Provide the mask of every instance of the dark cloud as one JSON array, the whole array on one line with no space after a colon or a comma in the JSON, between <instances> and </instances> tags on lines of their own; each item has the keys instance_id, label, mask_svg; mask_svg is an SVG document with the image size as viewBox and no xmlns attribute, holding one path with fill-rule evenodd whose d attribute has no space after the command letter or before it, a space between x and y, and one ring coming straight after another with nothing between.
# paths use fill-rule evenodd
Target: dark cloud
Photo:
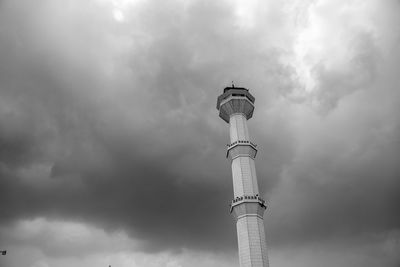
<instances>
[{"instance_id":1,"label":"dark cloud","mask_svg":"<svg viewBox=\"0 0 400 267\"><path fill-rule=\"evenodd\" d=\"M310 66L316 88L308 93L295 65L289 64L291 46L296 39L296 27L307 27L310 4L294 13L300 14L296 24L284 6L268 3L255 7L253 17L241 18L231 2L195 1L185 4L178 1L140 2L129 7L124 23L119 23L112 18L112 4L104 2L79 3L54 1L2 1L0 5L0 218L0 225L12 225L21 220L41 218L62 221L74 221L96 226L111 233L122 230L140 242L140 249L147 252L178 251L185 248L231 252L236 250L235 227L227 206L232 195L230 167L225 157L225 145L228 141L228 125L218 118L215 102L222 89L233 80L239 85L249 87L256 98L256 111L249 125L250 133L260 149L256 163L261 190L271 202L271 209L267 213L267 230L272 248L282 248L307 243L346 238L364 242L359 236L394 232L399 228L400 219L398 215L399 139L398 101L397 52L388 60L382 42L373 30L355 29L346 41L349 58L332 67L331 60L322 60ZM46 253L55 256L64 255L58 250L45 247Z\"/></svg>"},{"instance_id":2,"label":"dark cloud","mask_svg":"<svg viewBox=\"0 0 400 267\"><path fill-rule=\"evenodd\" d=\"M124 37L131 44L116 57L127 56L119 61L106 62L115 55L101 55L106 42L103 35L98 35L91 20L87 26L81 23L82 17L77 17L75 22L52 19L61 10L46 2L42 2L39 9L43 17L37 20L38 13L22 14L26 7L8 3L4 9L20 20L18 33L11 17L5 27L10 33L22 36L21 47L13 45L3 51L4 67L2 95L7 96L10 107L18 113L14 117L2 112L2 124L10 133L2 138L3 148L1 182L2 221L39 216L58 218L75 218L113 230L121 228L147 242L149 251L184 247L219 248L235 249L234 225L228 211L228 204L231 197L231 182L228 162L224 158L225 143L228 138L228 128L217 116L214 103L224 84L246 67L254 67L251 59L243 62L252 52L254 43L245 41L233 26L232 8L224 4L197 2L188 6L187 14L177 11L180 7L177 2L164 3L161 7L152 3L145 4L137 17L145 24L145 32L136 32L134 23L132 36ZM47 177L28 182L19 173L19 169L28 169L28 176L34 172L33 165L44 164L48 167ZM103 64L116 64L110 76L104 76ZM10 53L20 53L20 62L16 62ZM274 178L279 172L279 160L273 170ZM80 34L90 34L89 40L80 40ZM52 39L64 34L63 43ZM140 43L147 38L149 43L144 48ZM80 51L72 39L82 43ZM83 14L93 16L83 6ZM212 39L214 48L206 47ZM114 72L127 71L127 76ZM51 28L44 21L54 22ZM89 19L95 21L99 19L97 15ZM214 64L216 56L220 58L219 63ZM97 41L101 42L95 47L90 47ZM68 32L58 33L66 27ZM43 186L31 186L36 182ZM75 23L83 28L74 28ZM39 40L48 37L45 43ZM16 122L18 127L10 128Z\"/></svg>"}]
</instances>

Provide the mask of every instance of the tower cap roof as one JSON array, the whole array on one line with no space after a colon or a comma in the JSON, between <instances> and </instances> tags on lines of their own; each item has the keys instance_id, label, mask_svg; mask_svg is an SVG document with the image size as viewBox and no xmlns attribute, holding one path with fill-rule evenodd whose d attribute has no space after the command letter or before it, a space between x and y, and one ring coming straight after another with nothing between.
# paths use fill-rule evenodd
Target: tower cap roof
<instances>
[{"instance_id":1,"label":"tower cap roof","mask_svg":"<svg viewBox=\"0 0 400 267\"><path fill-rule=\"evenodd\" d=\"M225 87L224 89L224 93L229 90L234 89L239 89L249 91L249 90L243 87L237 87L231 86L233 87Z\"/></svg>"},{"instance_id":2,"label":"tower cap roof","mask_svg":"<svg viewBox=\"0 0 400 267\"><path fill-rule=\"evenodd\" d=\"M218 111L222 101L231 95L242 95L244 96L253 103L254 103L255 99L249 92L249 90L245 88L241 87L228 87L224 88L223 94L220 95L217 100L217 105L216 107Z\"/></svg>"}]
</instances>

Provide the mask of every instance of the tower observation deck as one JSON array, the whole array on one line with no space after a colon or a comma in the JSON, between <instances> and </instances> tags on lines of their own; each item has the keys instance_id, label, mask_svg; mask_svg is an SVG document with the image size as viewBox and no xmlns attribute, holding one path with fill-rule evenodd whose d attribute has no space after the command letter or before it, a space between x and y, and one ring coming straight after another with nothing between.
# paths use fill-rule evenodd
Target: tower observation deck
<instances>
[{"instance_id":1,"label":"tower observation deck","mask_svg":"<svg viewBox=\"0 0 400 267\"><path fill-rule=\"evenodd\" d=\"M246 88L238 88L233 86L225 88L223 94L218 97L217 102L217 108L219 111L219 115L225 122L229 123L230 129L230 144L227 145L227 157L231 163L233 182L233 186L234 196L230 206L230 211L236 222L240 267L265 267L269 266L264 228L263 214L266 209L266 202L260 197L258 186L254 160L257 153L256 145L250 141L247 125L247 120L252 117L254 109L254 103L255 99Z\"/></svg>"}]
</instances>

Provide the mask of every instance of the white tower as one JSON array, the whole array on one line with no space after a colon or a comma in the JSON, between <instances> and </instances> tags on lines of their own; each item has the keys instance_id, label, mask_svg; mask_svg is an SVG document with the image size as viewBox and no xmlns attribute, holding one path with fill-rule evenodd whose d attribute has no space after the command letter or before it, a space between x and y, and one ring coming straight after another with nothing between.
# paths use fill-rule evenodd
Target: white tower
<instances>
[{"instance_id":1,"label":"white tower","mask_svg":"<svg viewBox=\"0 0 400 267\"><path fill-rule=\"evenodd\" d=\"M251 118L253 113L255 98L244 88L237 88L233 86L225 88L223 94L218 97L217 106L221 118L230 125L230 138L231 144L228 144L227 153L227 157L231 163L233 181L234 197L232 201L230 210L236 222L240 267L264 267L269 266L264 228L263 215L266 208L265 201L260 197L259 193L254 160L257 152L256 145L250 142L247 124L247 120Z\"/></svg>"}]
</instances>

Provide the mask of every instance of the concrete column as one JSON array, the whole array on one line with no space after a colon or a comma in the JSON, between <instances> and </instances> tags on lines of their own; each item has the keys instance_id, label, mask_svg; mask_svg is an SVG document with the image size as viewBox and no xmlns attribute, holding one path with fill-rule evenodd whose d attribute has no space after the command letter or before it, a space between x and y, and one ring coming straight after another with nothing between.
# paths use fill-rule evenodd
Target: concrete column
<instances>
[{"instance_id":1,"label":"concrete column","mask_svg":"<svg viewBox=\"0 0 400 267\"><path fill-rule=\"evenodd\" d=\"M241 212L235 212L237 233L239 258L241 267L268 267L269 265L267 254L266 242L265 237L264 224L262 216L264 209L258 207L257 212L253 212L254 206L258 204L244 202L233 209L241 209ZM254 160L249 154L241 154L233 159L231 164L233 180L234 198L245 196L254 196L259 194L257 179ZM239 141L250 141L249 136L246 116L242 113L235 113L230 116L230 135L231 143Z\"/></svg>"},{"instance_id":2,"label":"concrete column","mask_svg":"<svg viewBox=\"0 0 400 267\"><path fill-rule=\"evenodd\" d=\"M233 187L234 191L234 198L239 197L245 195L254 195L259 194L257 179L254 160L248 156L240 156L232 160L231 168L232 168Z\"/></svg>"},{"instance_id":3,"label":"concrete column","mask_svg":"<svg viewBox=\"0 0 400 267\"><path fill-rule=\"evenodd\" d=\"M239 140L243 141L244 140L249 140L249 135L247 125L247 120L244 114L242 113L235 113L230 116L229 125L230 123L230 137L231 143L232 143Z\"/></svg>"},{"instance_id":4,"label":"concrete column","mask_svg":"<svg viewBox=\"0 0 400 267\"><path fill-rule=\"evenodd\" d=\"M267 250L264 229L264 224L263 219L257 216L253 215L249 215L241 217L237 221L237 229L239 257L241 267L268 267L269 265L267 254Z\"/></svg>"}]
</instances>

